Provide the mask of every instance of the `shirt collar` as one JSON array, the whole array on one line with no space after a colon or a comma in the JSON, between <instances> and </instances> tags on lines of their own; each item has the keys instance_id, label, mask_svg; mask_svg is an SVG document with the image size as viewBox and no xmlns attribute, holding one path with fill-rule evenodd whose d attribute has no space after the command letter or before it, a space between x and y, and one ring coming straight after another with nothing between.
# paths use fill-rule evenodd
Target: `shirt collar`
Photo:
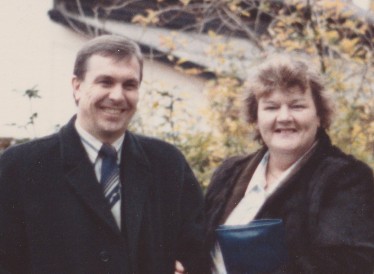
<instances>
[{"instance_id":1,"label":"shirt collar","mask_svg":"<svg viewBox=\"0 0 374 274\"><path fill-rule=\"evenodd\" d=\"M266 171L268 163L269 157L269 151L267 151L258 165L254 173L248 186L245 194L246 194L252 191L261 190L265 191L266 179ZM266 195L268 196L275 191L280 184L295 173L305 162L310 156L313 152L318 142L319 141L315 141L311 147L294 163L286 170L282 173L278 180L269 187L266 191Z\"/></svg>"},{"instance_id":2,"label":"shirt collar","mask_svg":"<svg viewBox=\"0 0 374 274\"><path fill-rule=\"evenodd\" d=\"M99 152L103 143L80 126L78 122L76 121L75 123L75 127L79 135L83 145L86 150L86 151L91 162L94 163L97 161ZM114 141L111 145L116 149L118 157L118 162L120 162L122 144L125 137L125 133L118 138L118 139Z\"/></svg>"},{"instance_id":3,"label":"shirt collar","mask_svg":"<svg viewBox=\"0 0 374 274\"><path fill-rule=\"evenodd\" d=\"M265 188L266 182L266 170L269 157L269 152L267 151L264 155L257 167L251 179L246 191L245 195L252 191L258 190L262 190Z\"/></svg>"}]
</instances>

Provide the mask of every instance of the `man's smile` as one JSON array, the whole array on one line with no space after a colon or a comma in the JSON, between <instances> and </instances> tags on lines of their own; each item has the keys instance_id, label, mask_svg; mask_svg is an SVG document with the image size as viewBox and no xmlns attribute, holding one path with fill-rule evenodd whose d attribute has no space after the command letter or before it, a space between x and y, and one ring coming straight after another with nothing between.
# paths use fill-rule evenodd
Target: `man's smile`
<instances>
[{"instance_id":1,"label":"man's smile","mask_svg":"<svg viewBox=\"0 0 374 274\"><path fill-rule=\"evenodd\" d=\"M104 112L108 114L115 115L119 115L123 113L126 109L126 108L110 107L100 107L100 109Z\"/></svg>"}]
</instances>

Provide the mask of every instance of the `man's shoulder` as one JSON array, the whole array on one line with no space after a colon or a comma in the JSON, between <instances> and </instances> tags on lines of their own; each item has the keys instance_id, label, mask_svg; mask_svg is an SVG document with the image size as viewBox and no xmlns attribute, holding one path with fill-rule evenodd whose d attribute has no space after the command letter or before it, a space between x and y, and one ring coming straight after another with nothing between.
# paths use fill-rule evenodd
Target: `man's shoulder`
<instances>
[{"instance_id":1,"label":"man's shoulder","mask_svg":"<svg viewBox=\"0 0 374 274\"><path fill-rule=\"evenodd\" d=\"M52 150L57 147L59 138L58 139L58 134L53 134L47 136L36 139L31 140L26 142L14 145L5 150L1 156L2 160L21 159L30 159L35 157L39 157L46 153L48 153Z\"/></svg>"},{"instance_id":2,"label":"man's shoulder","mask_svg":"<svg viewBox=\"0 0 374 274\"><path fill-rule=\"evenodd\" d=\"M179 149L174 145L166 141L159 139L155 137L142 135L141 134L133 133L128 132L127 134L128 134L133 138L145 149L150 150L148 149L155 150L165 150L170 151L179 152Z\"/></svg>"}]
</instances>

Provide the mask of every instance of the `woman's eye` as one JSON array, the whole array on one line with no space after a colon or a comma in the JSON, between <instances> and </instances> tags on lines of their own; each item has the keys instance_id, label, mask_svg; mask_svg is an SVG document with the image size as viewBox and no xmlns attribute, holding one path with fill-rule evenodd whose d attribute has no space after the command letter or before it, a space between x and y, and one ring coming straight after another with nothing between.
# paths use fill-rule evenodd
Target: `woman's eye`
<instances>
[{"instance_id":1,"label":"woman's eye","mask_svg":"<svg viewBox=\"0 0 374 274\"><path fill-rule=\"evenodd\" d=\"M265 106L264 109L267 110L274 110L278 108L275 106Z\"/></svg>"},{"instance_id":2,"label":"woman's eye","mask_svg":"<svg viewBox=\"0 0 374 274\"><path fill-rule=\"evenodd\" d=\"M306 107L303 105L294 105L292 106L291 107L291 108L296 109L302 109Z\"/></svg>"}]
</instances>

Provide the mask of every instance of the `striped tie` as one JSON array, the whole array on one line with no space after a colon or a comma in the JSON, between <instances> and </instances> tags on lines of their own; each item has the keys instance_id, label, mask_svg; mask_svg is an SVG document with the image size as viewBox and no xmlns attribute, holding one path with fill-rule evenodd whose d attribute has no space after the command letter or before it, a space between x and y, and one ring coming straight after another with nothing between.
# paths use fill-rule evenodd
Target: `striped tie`
<instances>
[{"instance_id":1,"label":"striped tie","mask_svg":"<svg viewBox=\"0 0 374 274\"><path fill-rule=\"evenodd\" d=\"M120 202L121 196L119 174L119 168L117 162L117 151L111 145L107 144L103 144L100 150L99 154L102 158L101 178L100 183L102 185L105 197L111 208L113 214L116 220L118 225L120 224Z\"/></svg>"}]
</instances>

